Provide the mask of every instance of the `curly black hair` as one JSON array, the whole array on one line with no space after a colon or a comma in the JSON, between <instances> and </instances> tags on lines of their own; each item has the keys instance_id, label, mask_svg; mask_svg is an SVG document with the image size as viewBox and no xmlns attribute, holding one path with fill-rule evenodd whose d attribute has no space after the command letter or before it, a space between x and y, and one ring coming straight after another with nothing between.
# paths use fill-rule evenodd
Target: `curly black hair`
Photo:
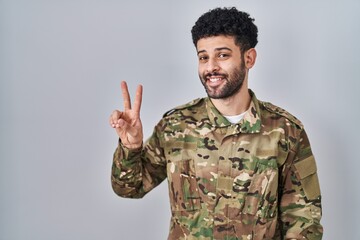
<instances>
[{"instance_id":1,"label":"curly black hair","mask_svg":"<svg viewBox=\"0 0 360 240\"><path fill-rule=\"evenodd\" d=\"M203 38L222 35L229 36L234 36L236 45L240 47L241 51L245 51L256 46L257 42L258 31L257 26L253 23L255 19L251 18L249 14L245 12L239 11L234 7L230 8L216 8L205 13L197 20L191 31L193 41L195 48L199 39Z\"/></svg>"}]
</instances>

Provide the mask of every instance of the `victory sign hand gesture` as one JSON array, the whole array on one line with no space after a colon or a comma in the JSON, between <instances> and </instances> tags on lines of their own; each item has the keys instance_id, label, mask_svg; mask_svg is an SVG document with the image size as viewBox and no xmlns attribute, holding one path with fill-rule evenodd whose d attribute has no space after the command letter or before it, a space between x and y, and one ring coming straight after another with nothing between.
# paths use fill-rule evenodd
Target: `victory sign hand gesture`
<instances>
[{"instance_id":1,"label":"victory sign hand gesture","mask_svg":"<svg viewBox=\"0 0 360 240\"><path fill-rule=\"evenodd\" d=\"M117 110L113 111L110 117L110 126L115 129L121 141L124 146L130 149L140 148L142 146L143 138L143 133L142 124L140 118L140 111L142 99L142 85L138 85L136 92L135 100L132 107L128 89L126 81L122 81L121 84L122 93L124 105L124 109L122 112Z\"/></svg>"}]
</instances>

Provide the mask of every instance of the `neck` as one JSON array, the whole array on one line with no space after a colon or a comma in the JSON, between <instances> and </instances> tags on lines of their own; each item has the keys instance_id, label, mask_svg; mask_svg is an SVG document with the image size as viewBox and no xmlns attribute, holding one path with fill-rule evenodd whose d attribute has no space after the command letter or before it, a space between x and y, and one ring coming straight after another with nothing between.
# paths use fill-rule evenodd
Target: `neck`
<instances>
[{"instance_id":1,"label":"neck","mask_svg":"<svg viewBox=\"0 0 360 240\"><path fill-rule=\"evenodd\" d=\"M211 99L212 102L219 112L223 115L228 116L232 116L240 114L246 111L250 105L251 99L248 89L247 78L243 83L243 84L240 90L232 96L228 98L224 99Z\"/></svg>"}]
</instances>

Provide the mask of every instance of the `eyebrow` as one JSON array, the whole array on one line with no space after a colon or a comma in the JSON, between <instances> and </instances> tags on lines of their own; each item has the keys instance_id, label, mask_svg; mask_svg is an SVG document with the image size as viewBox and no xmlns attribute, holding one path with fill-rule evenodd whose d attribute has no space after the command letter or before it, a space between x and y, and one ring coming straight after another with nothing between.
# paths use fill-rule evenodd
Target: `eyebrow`
<instances>
[{"instance_id":1,"label":"eyebrow","mask_svg":"<svg viewBox=\"0 0 360 240\"><path fill-rule=\"evenodd\" d=\"M227 50L232 52L232 50L230 48L226 47L221 47L219 48L215 48L215 51ZM197 52L198 56L200 53L206 52L206 50L201 50Z\"/></svg>"}]
</instances>

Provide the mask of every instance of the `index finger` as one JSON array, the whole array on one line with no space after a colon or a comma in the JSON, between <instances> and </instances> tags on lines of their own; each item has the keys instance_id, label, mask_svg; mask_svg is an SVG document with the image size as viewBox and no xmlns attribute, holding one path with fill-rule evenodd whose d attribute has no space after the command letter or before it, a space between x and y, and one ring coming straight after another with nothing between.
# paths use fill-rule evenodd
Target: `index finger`
<instances>
[{"instance_id":1,"label":"index finger","mask_svg":"<svg viewBox=\"0 0 360 240\"><path fill-rule=\"evenodd\" d=\"M129 92L128 90L127 83L124 81L122 81L121 84L122 93L124 106L124 111L129 110L131 109L131 105Z\"/></svg>"},{"instance_id":2,"label":"index finger","mask_svg":"<svg viewBox=\"0 0 360 240\"><path fill-rule=\"evenodd\" d=\"M143 89L142 85L138 85L136 92L136 94L133 106L133 110L138 117L140 115L140 111L142 100L142 93Z\"/></svg>"}]
</instances>

